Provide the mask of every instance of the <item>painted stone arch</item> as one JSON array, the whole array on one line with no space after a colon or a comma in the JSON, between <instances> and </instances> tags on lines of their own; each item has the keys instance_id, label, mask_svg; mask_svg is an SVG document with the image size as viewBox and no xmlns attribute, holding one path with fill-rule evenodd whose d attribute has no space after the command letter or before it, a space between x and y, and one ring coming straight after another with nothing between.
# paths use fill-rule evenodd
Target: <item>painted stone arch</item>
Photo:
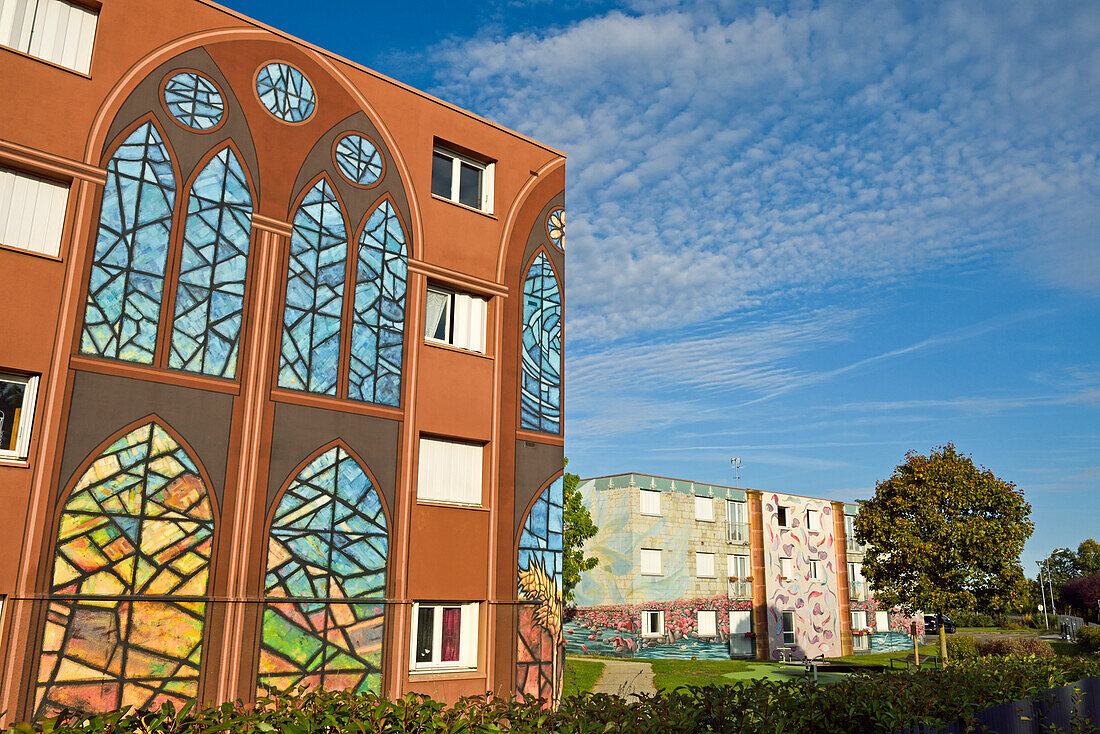
<instances>
[{"instance_id":1,"label":"painted stone arch","mask_svg":"<svg viewBox=\"0 0 1100 734\"><path fill-rule=\"evenodd\" d=\"M300 685L379 692L381 684L388 543L388 523L382 499L366 469L341 442L320 451L292 478L276 507L270 526L258 676L260 688L282 690Z\"/></svg>"},{"instance_id":2,"label":"painted stone arch","mask_svg":"<svg viewBox=\"0 0 1100 734\"><path fill-rule=\"evenodd\" d=\"M524 429L556 434L561 431L562 307L561 289L552 264L544 251L540 250L533 259L524 279L522 307L520 425Z\"/></svg>"},{"instance_id":3,"label":"painted stone arch","mask_svg":"<svg viewBox=\"0 0 1100 734\"><path fill-rule=\"evenodd\" d=\"M102 711L129 705L139 709L153 708L168 700L178 706L197 696L202 659L210 562L216 523L206 477L179 437L154 417L112 440L91 460L70 493L61 512L47 605L35 700L37 715L65 708Z\"/></svg>"},{"instance_id":4,"label":"painted stone arch","mask_svg":"<svg viewBox=\"0 0 1100 734\"><path fill-rule=\"evenodd\" d=\"M543 489L529 509L519 538L517 558L517 597L518 601L516 694L536 696L557 705L562 691L564 656L563 615L564 601L563 571L564 497L564 477L558 477Z\"/></svg>"}]
</instances>

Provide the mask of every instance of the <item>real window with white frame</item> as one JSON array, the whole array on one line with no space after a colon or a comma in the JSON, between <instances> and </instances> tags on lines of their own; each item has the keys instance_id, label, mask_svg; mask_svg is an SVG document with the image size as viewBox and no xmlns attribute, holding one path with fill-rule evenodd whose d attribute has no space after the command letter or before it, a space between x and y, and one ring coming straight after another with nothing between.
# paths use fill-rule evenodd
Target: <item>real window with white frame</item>
<instances>
[{"instance_id":1,"label":"real window with white frame","mask_svg":"<svg viewBox=\"0 0 1100 734\"><path fill-rule=\"evenodd\" d=\"M696 576L710 578L715 576L714 567L714 553L697 552L695 555L696 559Z\"/></svg>"},{"instance_id":2,"label":"real window with white frame","mask_svg":"<svg viewBox=\"0 0 1100 734\"><path fill-rule=\"evenodd\" d=\"M0 373L0 459L25 460L28 455L36 401L39 377L35 375L23 375Z\"/></svg>"},{"instance_id":3,"label":"real window with white frame","mask_svg":"<svg viewBox=\"0 0 1100 734\"><path fill-rule=\"evenodd\" d=\"M699 610L697 613L697 636L702 637L713 636L717 636L717 612L712 610Z\"/></svg>"},{"instance_id":4,"label":"real window with white frame","mask_svg":"<svg viewBox=\"0 0 1100 734\"><path fill-rule=\"evenodd\" d=\"M808 509L806 512L806 523L808 531L821 531L820 516L821 518L820 511L815 509Z\"/></svg>"},{"instance_id":5,"label":"real window with white frame","mask_svg":"<svg viewBox=\"0 0 1100 734\"><path fill-rule=\"evenodd\" d=\"M642 637L659 637L664 635L664 611L656 610L647 610L642 612Z\"/></svg>"},{"instance_id":6,"label":"real window with white frame","mask_svg":"<svg viewBox=\"0 0 1100 734\"><path fill-rule=\"evenodd\" d=\"M783 623L782 632L783 645L794 645L796 641L795 626L795 612L790 610L782 611L782 621Z\"/></svg>"},{"instance_id":7,"label":"real window with white frame","mask_svg":"<svg viewBox=\"0 0 1100 734\"><path fill-rule=\"evenodd\" d=\"M493 212L493 192L494 164L476 160L470 157L437 145L433 150L431 189L432 194L490 214Z\"/></svg>"},{"instance_id":8,"label":"real window with white frame","mask_svg":"<svg viewBox=\"0 0 1100 734\"><path fill-rule=\"evenodd\" d=\"M818 560L809 560L807 563L806 579L812 581L819 581L823 580L821 576L820 563Z\"/></svg>"},{"instance_id":9,"label":"real window with white frame","mask_svg":"<svg viewBox=\"0 0 1100 734\"><path fill-rule=\"evenodd\" d=\"M425 341L442 344L477 353L485 353L487 306L487 301L482 297L450 290L436 286L429 286L426 294L425 327Z\"/></svg>"},{"instance_id":10,"label":"real window with white frame","mask_svg":"<svg viewBox=\"0 0 1100 734\"><path fill-rule=\"evenodd\" d=\"M861 631L869 628L867 621L867 611L855 611L851 612L851 625L852 631Z\"/></svg>"},{"instance_id":11,"label":"real window with white frame","mask_svg":"<svg viewBox=\"0 0 1100 734\"><path fill-rule=\"evenodd\" d=\"M788 557L782 557L780 560L780 574L781 578L787 579L791 578L792 559Z\"/></svg>"},{"instance_id":12,"label":"real window with white frame","mask_svg":"<svg viewBox=\"0 0 1100 734\"><path fill-rule=\"evenodd\" d=\"M788 522L789 508L781 505L777 507L776 513L778 524L782 528L788 527Z\"/></svg>"},{"instance_id":13,"label":"real window with white frame","mask_svg":"<svg viewBox=\"0 0 1100 734\"><path fill-rule=\"evenodd\" d=\"M0 245L57 258L60 252L60 246L70 185L0 166Z\"/></svg>"},{"instance_id":14,"label":"real window with white frame","mask_svg":"<svg viewBox=\"0 0 1100 734\"><path fill-rule=\"evenodd\" d=\"M652 490L640 490L640 514L658 516L661 514L661 492Z\"/></svg>"},{"instance_id":15,"label":"real window with white frame","mask_svg":"<svg viewBox=\"0 0 1100 734\"><path fill-rule=\"evenodd\" d=\"M429 437L421 437L419 445L417 495L418 500L477 506L482 505L484 446L479 444L455 441Z\"/></svg>"},{"instance_id":16,"label":"real window with white frame","mask_svg":"<svg viewBox=\"0 0 1100 734\"><path fill-rule=\"evenodd\" d=\"M661 555L662 553L660 549L640 549L640 573L643 575L662 575L662 560Z\"/></svg>"},{"instance_id":17,"label":"real window with white frame","mask_svg":"<svg viewBox=\"0 0 1100 734\"><path fill-rule=\"evenodd\" d=\"M84 5L63 0L6 0L0 4L0 44L26 54L84 74L89 71L99 13Z\"/></svg>"},{"instance_id":18,"label":"real window with white frame","mask_svg":"<svg viewBox=\"0 0 1100 734\"><path fill-rule=\"evenodd\" d=\"M477 667L478 639L478 603L421 603L413 603L412 616L413 623L411 664L410 668L413 672L443 669L471 669Z\"/></svg>"},{"instance_id":19,"label":"real window with white frame","mask_svg":"<svg viewBox=\"0 0 1100 734\"><path fill-rule=\"evenodd\" d=\"M713 510L714 502L712 498L703 496L695 496L695 518L697 521L714 522Z\"/></svg>"},{"instance_id":20,"label":"real window with white frame","mask_svg":"<svg viewBox=\"0 0 1100 734\"><path fill-rule=\"evenodd\" d=\"M728 576L735 578L740 581L744 581L751 575L750 571L749 556L744 554L727 554L727 564Z\"/></svg>"}]
</instances>

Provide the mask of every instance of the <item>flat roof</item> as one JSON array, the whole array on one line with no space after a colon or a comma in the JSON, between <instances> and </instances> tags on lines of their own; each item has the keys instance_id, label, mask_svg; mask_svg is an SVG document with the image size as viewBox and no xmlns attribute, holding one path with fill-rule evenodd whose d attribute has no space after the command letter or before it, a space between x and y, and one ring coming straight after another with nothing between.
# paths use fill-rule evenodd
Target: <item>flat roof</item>
<instances>
[{"instance_id":1,"label":"flat roof","mask_svg":"<svg viewBox=\"0 0 1100 734\"><path fill-rule=\"evenodd\" d=\"M633 487L663 491L675 491L687 494L744 500L748 491L773 492L772 490L754 490L724 485L697 482L687 479L666 477L641 473L626 473L598 477L582 478L579 483L593 483L593 488L600 491ZM836 501L826 498L812 497L784 491L777 491L773 493L828 502ZM854 515L858 513L859 505L851 503L843 503L844 515Z\"/></svg>"}]
</instances>

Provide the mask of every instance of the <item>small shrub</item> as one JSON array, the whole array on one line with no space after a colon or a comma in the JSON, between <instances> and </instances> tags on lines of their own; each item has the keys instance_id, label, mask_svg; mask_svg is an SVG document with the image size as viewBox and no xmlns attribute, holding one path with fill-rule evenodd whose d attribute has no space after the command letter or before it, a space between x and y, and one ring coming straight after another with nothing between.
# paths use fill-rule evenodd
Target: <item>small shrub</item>
<instances>
[{"instance_id":1,"label":"small shrub","mask_svg":"<svg viewBox=\"0 0 1100 734\"><path fill-rule=\"evenodd\" d=\"M980 656L989 656L994 655L999 656L1024 654L1020 640L1016 638L1005 637L982 641L978 643L978 648Z\"/></svg>"},{"instance_id":2,"label":"small shrub","mask_svg":"<svg viewBox=\"0 0 1100 734\"><path fill-rule=\"evenodd\" d=\"M1083 650L1087 652L1100 652L1100 627L1092 627L1086 626L1078 630L1077 635L1077 639L1078 643Z\"/></svg>"},{"instance_id":3,"label":"small shrub","mask_svg":"<svg viewBox=\"0 0 1100 734\"><path fill-rule=\"evenodd\" d=\"M947 648L948 660L952 661L959 660L969 660L977 658L979 655L978 642L973 638L968 636L955 634L947 637Z\"/></svg>"},{"instance_id":4,"label":"small shrub","mask_svg":"<svg viewBox=\"0 0 1100 734\"><path fill-rule=\"evenodd\" d=\"M1023 638L1021 641L1021 650L1023 654L1041 657L1055 657L1055 651L1048 641L1032 637L1030 638Z\"/></svg>"}]
</instances>

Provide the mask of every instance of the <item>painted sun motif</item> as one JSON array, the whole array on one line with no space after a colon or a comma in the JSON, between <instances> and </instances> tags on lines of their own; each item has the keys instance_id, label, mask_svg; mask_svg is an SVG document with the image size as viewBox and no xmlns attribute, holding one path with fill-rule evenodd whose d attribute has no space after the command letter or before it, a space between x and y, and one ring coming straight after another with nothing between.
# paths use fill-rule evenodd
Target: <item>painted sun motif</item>
<instances>
[{"instance_id":1,"label":"painted sun motif","mask_svg":"<svg viewBox=\"0 0 1100 734\"><path fill-rule=\"evenodd\" d=\"M565 212L564 208L559 208L552 211L548 216L546 225L548 237L554 245L560 249L564 249L565 225Z\"/></svg>"}]
</instances>

